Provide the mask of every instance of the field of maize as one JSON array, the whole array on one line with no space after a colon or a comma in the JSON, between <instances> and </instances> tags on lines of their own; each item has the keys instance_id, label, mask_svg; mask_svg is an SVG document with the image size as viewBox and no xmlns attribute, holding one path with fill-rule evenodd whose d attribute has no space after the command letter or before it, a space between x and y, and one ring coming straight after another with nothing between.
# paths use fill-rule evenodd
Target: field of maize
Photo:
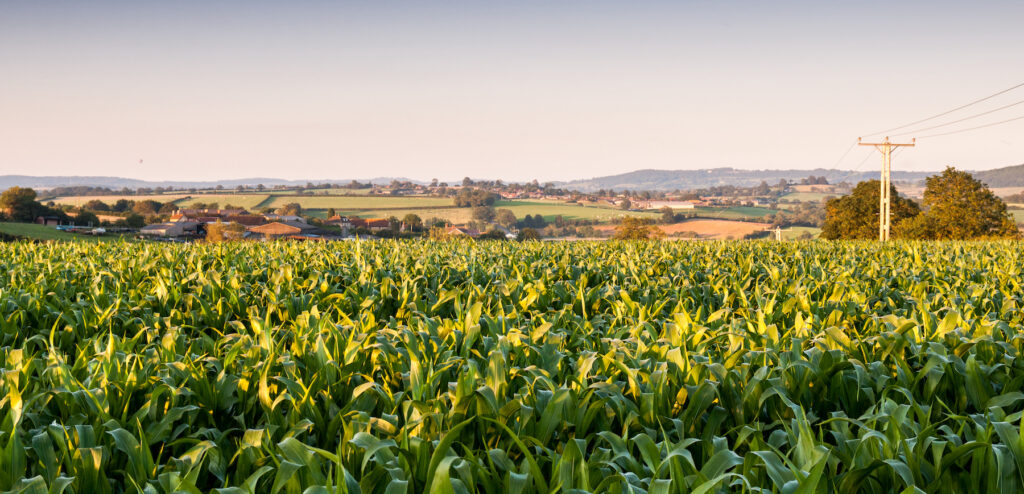
<instances>
[{"instance_id":1,"label":"field of maize","mask_svg":"<svg viewBox=\"0 0 1024 494\"><path fill-rule=\"evenodd\" d=\"M1021 243L654 242L650 243L444 243L382 242L159 245L142 243L0 243L0 491L39 493L421 493L997 492L1024 491L1024 286L1024 250Z\"/></svg>"}]
</instances>

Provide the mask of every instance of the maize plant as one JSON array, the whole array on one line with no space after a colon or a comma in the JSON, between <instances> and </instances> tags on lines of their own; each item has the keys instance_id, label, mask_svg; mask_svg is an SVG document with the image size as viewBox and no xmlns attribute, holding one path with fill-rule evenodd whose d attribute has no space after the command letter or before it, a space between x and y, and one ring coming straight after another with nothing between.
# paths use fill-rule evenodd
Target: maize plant
<instances>
[{"instance_id":1,"label":"maize plant","mask_svg":"<svg viewBox=\"0 0 1024 494\"><path fill-rule=\"evenodd\" d=\"M540 243L386 241L325 243L121 244L0 244L0 492L63 493L580 493L1021 492L1024 488L1024 287L1024 249L1015 242L865 243L769 242Z\"/></svg>"}]
</instances>

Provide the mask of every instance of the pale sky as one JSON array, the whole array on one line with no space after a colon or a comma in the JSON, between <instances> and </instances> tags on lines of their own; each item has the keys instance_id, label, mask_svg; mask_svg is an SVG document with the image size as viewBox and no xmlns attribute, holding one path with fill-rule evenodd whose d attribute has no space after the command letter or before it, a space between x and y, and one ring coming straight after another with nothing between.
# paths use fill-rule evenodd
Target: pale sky
<instances>
[{"instance_id":1,"label":"pale sky","mask_svg":"<svg viewBox=\"0 0 1024 494\"><path fill-rule=\"evenodd\" d=\"M461 177L560 180L620 173L643 168L686 169L727 166L742 168L830 168L859 135L911 122L1024 82L1024 2L760 1L450 1L446 2L76 1L1 0L0 5L0 174L59 175L112 175L146 179L202 180L259 176L294 179L342 179L387 176L449 180ZM936 170L950 164L969 170L1024 164L1024 120L976 131L924 140L895 158L894 170ZM930 123L938 123L1024 100L1024 88ZM953 130L1024 115L1022 105L934 131ZM869 154L868 148L854 148L838 166L852 170ZM861 168L878 168L873 156Z\"/></svg>"}]
</instances>

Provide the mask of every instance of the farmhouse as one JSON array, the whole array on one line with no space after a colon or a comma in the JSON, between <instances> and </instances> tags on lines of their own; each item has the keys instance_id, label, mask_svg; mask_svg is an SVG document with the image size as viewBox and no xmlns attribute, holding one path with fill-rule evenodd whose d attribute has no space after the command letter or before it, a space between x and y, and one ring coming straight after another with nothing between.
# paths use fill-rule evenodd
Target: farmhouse
<instances>
[{"instance_id":1,"label":"farmhouse","mask_svg":"<svg viewBox=\"0 0 1024 494\"><path fill-rule=\"evenodd\" d=\"M478 230L471 228L459 226L451 226L446 230L446 234L453 236L463 236L470 237L474 238L479 236L480 232Z\"/></svg>"},{"instance_id":2,"label":"farmhouse","mask_svg":"<svg viewBox=\"0 0 1024 494\"><path fill-rule=\"evenodd\" d=\"M177 222L172 222L149 225L142 228L139 233L143 235L166 237L179 237L191 235L197 235L202 231L202 227L200 223L196 222L179 221Z\"/></svg>"},{"instance_id":3,"label":"farmhouse","mask_svg":"<svg viewBox=\"0 0 1024 494\"><path fill-rule=\"evenodd\" d=\"M254 226L247 228L248 231L254 234L262 236L264 238L277 238L295 236L303 236L315 234L319 230L314 226L303 222L289 221L276 221L264 225Z\"/></svg>"},{"instance_id":4,"label":"farmhouse","mask_svg":"<svg viewBox=\"0 0 1024 494\"><path fill-rule=\"evenodd\" d=\"M391 227L390 221L386 219L375 218L371 219L351 218L349 221L352 228L365 228L371 231L380 231L388 229Z\"/></svg>"},{"instance_id":5,"label":"farmhouse","mask_svg":"<svg viewBox=\"0 0 1024 494\"><path fill-rule=\"evenodd\" d=\"M343 235L347 235L349 231L352 227L352 224L348 217L337 215L328 218L325 222L325 224L339 227L341 230Z\"/></svg>"}]
</instances>

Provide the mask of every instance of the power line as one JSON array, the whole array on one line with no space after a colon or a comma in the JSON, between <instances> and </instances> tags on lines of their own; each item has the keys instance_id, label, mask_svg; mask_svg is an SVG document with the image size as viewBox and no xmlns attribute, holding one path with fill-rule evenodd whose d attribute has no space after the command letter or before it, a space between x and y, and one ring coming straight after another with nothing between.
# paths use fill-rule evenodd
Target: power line
<instances>
[{"instance_id":1,"label":"power line","mask_svg":"<svg viewBox=\"0 0 1024 494\"><path fill-rule=\"evenodd\" d=\"M860 172L860 170L863 166L873 155L873 151L869 150L867 154L861 162L848 174L836 183L842 183Z\"/></svg>"},{"instance_id":2,"label":"power line","mask_svg":"<svg viewBox=\"0 0 1024 494\"><path fill-rule=\"evenodd\" d=\"M934 134L918 137L918 139L922 139L955 134L979 129L1024 119L1024 116L1017 117L1000 121L977 126L948 132Z\"/></svg>"},{"instance_id":3,"label":"power line","mask_svg":"<svg viewBox=\"0 0 1024 494\"><path fill-rule=\"evenodd\" d=\"M825 178L830 179L834 178L834 174L838 173L840 171L838 167L849 154L853 149L856 145L856 141L853 141L849 147L845 151L832 167L832 172Z\"/></svg>"},{"instance_id":4,"label":"power line","mask_svg":"<svg viewBox=\"0 0 1024 494\"><path fill-rule=\"evenodd\" d=\"M895 134L896 136L914 134L958 123L996 112L1004 109L1013 107L1024 103L1024 99L1017 102L1006 105L984 112L949 122L911 131Z\"/></svg>"},{"instance_id":5,"label":"power line","mask_svg":"<svg viewBox=\"0 0 1024 494\"><path fill-rule=\"evenodd\" d=\"M1014 86L985 97L952 109L914 122L869 134L864 134L868 136L886 133L919 124L957 111L1006 93L1013 90L1024 86L1024 81Z\"/></svg>"}]
</instances>

